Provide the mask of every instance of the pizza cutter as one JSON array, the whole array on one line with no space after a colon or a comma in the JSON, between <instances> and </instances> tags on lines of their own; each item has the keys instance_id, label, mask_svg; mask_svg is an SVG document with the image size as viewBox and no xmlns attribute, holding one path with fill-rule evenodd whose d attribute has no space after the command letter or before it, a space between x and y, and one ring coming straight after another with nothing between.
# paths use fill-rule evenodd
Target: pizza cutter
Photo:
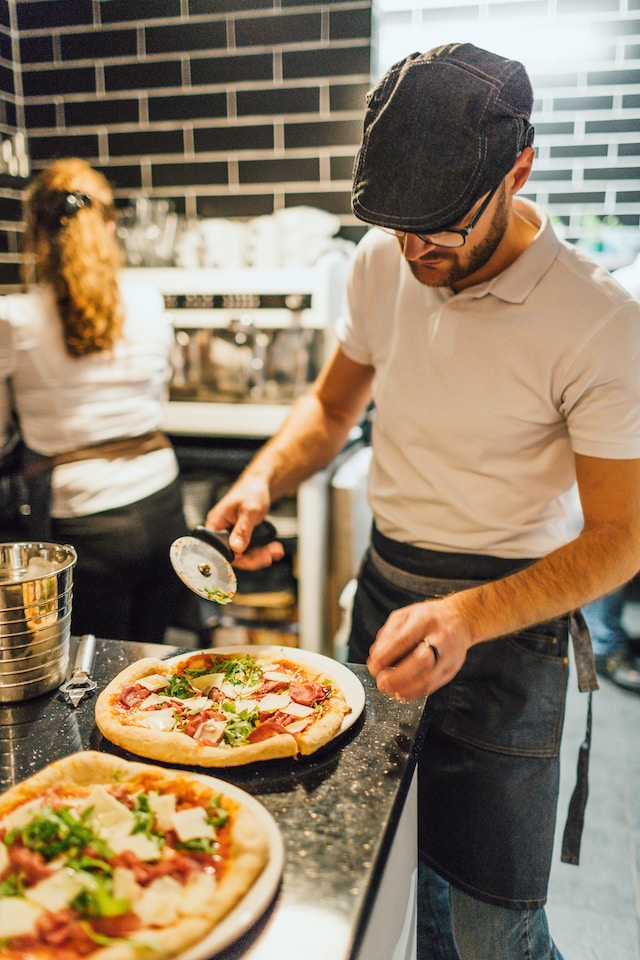
<instances>
[{"instance_id":1,"label":"pizza cutter","mask_svg":"<svg viewBox=\"0 0 640 960\"><path fill-rule=\"evenodd\" d=\"M230 603L237 590L237 580L235 572L231 564L235 555L229 545L230 531L213 531L199 524L187 535L179 538L172 543L170 550L170 559L174 570L187 587L202 598L222 604ZM254 528L248 548L263 546L273 541L276 537L276 529L271 522L264 520Z\"/></svg>"}]
</instances>

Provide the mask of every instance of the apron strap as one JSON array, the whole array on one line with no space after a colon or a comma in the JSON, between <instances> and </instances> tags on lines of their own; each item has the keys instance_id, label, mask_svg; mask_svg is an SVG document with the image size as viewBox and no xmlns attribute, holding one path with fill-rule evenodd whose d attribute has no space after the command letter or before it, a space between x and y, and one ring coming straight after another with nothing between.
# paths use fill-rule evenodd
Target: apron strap
<instances>
[{"instance_id":1,"label":"apron strap","mask_svg":"<svg viewBox=\"0 0 640 960\"><path fill-rule=\"evenodd\" d=\"M588 693L587 717L585 737L579 749L576 782L569 805L562 843L561 861L578 865L585 812L589 792L588 777L592 730L592 695L599 687L596 673L591 636L586 621L580 609L571 612L570 621L570 632L573 643L579 691Z\"/></svg>"}]
</instances>

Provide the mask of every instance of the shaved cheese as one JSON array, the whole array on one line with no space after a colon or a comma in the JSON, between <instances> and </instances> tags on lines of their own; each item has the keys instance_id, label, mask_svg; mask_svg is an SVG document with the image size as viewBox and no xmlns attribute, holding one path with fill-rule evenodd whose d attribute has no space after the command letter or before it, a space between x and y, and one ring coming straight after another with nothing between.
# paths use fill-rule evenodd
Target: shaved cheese
<instances>
[{"instance_id":1,"label":"shaved cheese","mask_svg":"<svg viewBox=\"0 0 640 960\"><path fill-rule=\"evenodd\" d=\"M136 724L158 731L168 731L173 729L175 725L175 715L173 707L164 709L148 711L136 711L133 717Z\"/></svg>"},{"instance_id":2,"label":"shaved cheese","mask_svg":"<svg viewBox=\"0 0 640 960\"><path fill-rule=\"evenodd\" d=\"M193 872L189 877L184 889L184 895L179 907L180 914L187 916L207 916L211 908L211 903L215 893L216 884L215 875L208 873L199 873Z\"/></svg>"},{"instance_id":3,"label":"shaved cheese","mask_svg":"<svg viewBox=\"0 0 640 960\"><path fill-rule=\"evenodd\" d=\"M125 899L131 904L138 900L142 895L142 887L136 882L134 872L128 868L117 866L113 868L112 887L112 892L115 899Z\"/></svg>"},{"instance_id":4,"label":"shaved cheese","mask_svg":"<svg viewBox=\"0 0 640 960\"><path fill-rule=\"evenodd\" d=\"M132 905L132 909L145 925L162 927L174 924L179 916L178 907L182 894L182 885L170 876L165 876L154 879L149 886L143 890L142 896Z\"/></svg>"},{"instance_id":5,"label":"shaved cheese","mask_svg":"<svg viewBox=\"0 0 640 960\"><path fill-rule=\"evenodd\" d=\"M310 717L305 718L286 725L286 732L293 734L301 732L308 726L310 722Z\"/></svg>"},{"instance_id":6,"label":"shaved cheese","mask_svg":"<svg viewBox=\"0 0 640 960\"><path fill-rule=\"evenodd\" d=\"M274 670L270 670L263 673L263 679L273 681L290 683L292 679L290 675L280 672Z\"/></svg>"},{"instance_id":7,"label":"shaved cheese","mask_svg":"<svg viewBox=\"0 0 640 960\"><path fill-rule=\"evenodd\" d=\"M195 714L212 707L212 701L207 697L194 697L183 700L185 711L191 714Z\"/></svg>"},{"instance_id":8,"label":"shaved cheese","mask_svg":"<svg viewBox=\"0 0 640 960\"><path fill-rule=\"evenodd\" d=\"M90 793L81 803L78 809L82 811L93 807L90 817L92 823L98 830L108 832L113 829L124 829L130 832L135 824L135 817L128 808L109 793L103 785L95 784Z\"/></svg>"},{"instance_id":9,"label":"shaved cheese","mask_svg":"<svg viewBox=\"0 0 640 960\"><path fill-rule=\"evenodd\" d=\"M175 813L172 818L173 826L180 841L184 843L194 839L202 838L215 839L215 831L213 826L206 821L206 811L201 807L192 807Z\"/></svg>"},{"instance_id":10,"label":"shaved cheese","mask_svg":"<svg viewBox=\"0 0 640 960\"><path fill-rule=\"evenodd\" d=\"M292 701L290 704L282 708L284 712L290 715L295 716L300 718L309 716L314 713L314 707L304 705Z\"/></svg>"},{"instance_id":11,"label":"shaved cheese","mask_svg":"<svg viewBox=\"0 0 640 960\"><path fill-rule=\"evenodd\" d=\"M172 828L172 817L175 811L176 805L176 799L174 793L169 793L161 795L154 791L148 793L148 799L149 805L156 818L156 825L161 832L166 832Z\"/></svg>"},{"instance_id":12,"label":"shaved cheese","mask_svg":"<svg viewBox=\"0 0 640 960\"><path fill-rule=\"evenodd\" d=\"M143 833L132 834L127 828L109 830L104 837L115 854L127 851L133 852L141 861L152 861L160 858L160 849L157 843L150 837Z\"/></svg>"},{"instance_id":13,"label":"shaved cheese","mask_svg":"<svg viewBox=\"0 0 640 960\"><path fill-rule=\"evenodd\" d=\"M189 683L195 688L204 693L208 693L213 688L220 688L220 685L225 681L225 673L215 673L213 674L208 674L197 677L190 678Z\"/></svg>"},{"instance_id":14,"label":"shaved cheese","mask_svg":"<svg viewBox=\"0 0 640 960\"><path fill-rule=\"evenodd\" d=\"M138 709L149 709L158 705L167 704L168 702L175 701L176 697L171 697L164 694L160 694L156 692L152 692L142 701L138 705Z\"/></svg>"},{"instance_id":15,"label":"shaved cheese","mask_svg":"<svg viewBox=\"0 0 640 960\"><path fill-rule=\"evenodd\" d=\"M0 930L3 938L8 938L35 933L37 918L43 914L43 909L36 904L19 897L1 897L0 902Z\"/></svg>"},{"instance_id":16,"label":"shaved cheese","mask_svg":"<svg viewBox=\"0 0 640 960\"><path fill-rule=\"evenodd\" d=\"M268 693L260 701L259 706L260 712L273 712L283 709L290 704L291 700L288 693Z\"/></svg>"},{"instance_id":17,"label":"shaved cheese","mask_svg":"<svg viewBox=\"0 0 640 960\"><path fill-rule=\"evenodd\" d=\"M29 888L25 895L29 901L45 909L54 913L67 907L83 888L83 884L80 880L76 872L68 869L62 869L45 878Z\"/></svg>"},{"instance_id":18,"label":"shaved cheese","mask_svg":"<svg viewBox=\"0 0 640 960\"><path fill-rule=\"evenodd\" d=\"M236 701L236 713L244 710L248 710L250 711L261 705L261 701L256 699L248 698L246 699L242 698Z\"/></svg>"},{"instance_id":19,"label":"shaved cheese","mask_svg":"<svg viewBox=\"0 0 640 960\"><path fill-rule=\"evenodd\" d=\"M194 740L208 739L217 743L221 738L227 725L226 720L220 720L210 719L201 724L197 729L194 735Z\"/></svg>"},{"instance_id":20,"label":"shaved cheese","mask_svg":"<svg viewBox=\"0 0 640 960\"><path fill-rule=\"evenodd\" d=\"M156 673L142 678L136 682L151 691L156 691L168 685L168 681L165 676Z\"/></svg>"}]
</instances>

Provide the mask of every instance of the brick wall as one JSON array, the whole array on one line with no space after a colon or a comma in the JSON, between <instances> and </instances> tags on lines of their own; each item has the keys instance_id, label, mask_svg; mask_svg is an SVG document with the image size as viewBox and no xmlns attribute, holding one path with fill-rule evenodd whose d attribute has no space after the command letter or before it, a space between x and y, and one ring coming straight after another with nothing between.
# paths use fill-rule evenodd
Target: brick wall
<instances>
[{"instance_id":1,"label":"brick wall","mask_svg":"<svg viewBox=\"0 0 640 960\"><path fill-rule=\"evenodd\" d=\"M109 176L121 204L138 195L172 200L178 213L191 217L250 217L305 203L339 215L347 237L354 222L349 211L350 175L361 129L362 108L370 74L371 0L94 0L11 0L19 42L19 71L22 87L18 111L28 139L34 173L55 156L80 155Z\"/></svg>"}]
</instances>

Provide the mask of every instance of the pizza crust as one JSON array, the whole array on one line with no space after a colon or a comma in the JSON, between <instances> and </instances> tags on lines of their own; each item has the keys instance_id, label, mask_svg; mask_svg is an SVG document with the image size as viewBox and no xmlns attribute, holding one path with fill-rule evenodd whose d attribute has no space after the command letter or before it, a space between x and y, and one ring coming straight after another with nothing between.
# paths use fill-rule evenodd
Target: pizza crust
<instances>
[{"instance_id":1,"label":"pizza crust","mask_svg":"<svg viewBox=\"0 0 640 960\"><path fill-rule=\"evenodd\" d=\"M123 689L146 676L167 672L166 662L156 658L144 658L131 664L113 679L96 700L95 715L96 725L107 739L134 754L163 762L206 767L229 767L259 761L311 754L334 738L340 731L344 716L351 710L344 695L332 680L332 695L324 715L299 733L278 734L261 741L230 748L222 748L200 743L182 732L168 731L157 732L134 724L121 722L117 705ZM290 650L279 661L290 661L295 668L303 670L308 681L322 684L328 675L310 669L306 663L296 663L295 650ZM251 655L264 665L271 665L273 658L266 650L258 650ZM187 661L203 653L199 651L184 655Z\"/></svg>"},{"instance_id":2,"label":"pizza crust","mask_svg":"<svg viewBox=\"0 0 640 960\"><path fill-rule=\"evenodd\" d=\"M232 818L231 843L226 869L215 887L213 898L202 915L181 916L171 927L142 930L130 936L141 943L134 947L122 942L99 948L82 960L162 960L182 951L204 938L216 925L248 892L268 862L269 856L269 842L263 826L251 810L223 794L222 804ZM49 789L63 785L72 788L89 789L96 784L126 783L143 777L147 786L149 775L167 786L185 781L193 786L193 780L189 774L122 759L95 751L85 751L67 757L53 763L25 781L11 788L0 796L0 819L26 802L36 799ZM210 798L214 791L196 780L197 789ZM53 950L50 955L39 952L34 960L50 956L54 960ZM5 956L0 945L0 955Z\"/></svg>"}]
</instances>

